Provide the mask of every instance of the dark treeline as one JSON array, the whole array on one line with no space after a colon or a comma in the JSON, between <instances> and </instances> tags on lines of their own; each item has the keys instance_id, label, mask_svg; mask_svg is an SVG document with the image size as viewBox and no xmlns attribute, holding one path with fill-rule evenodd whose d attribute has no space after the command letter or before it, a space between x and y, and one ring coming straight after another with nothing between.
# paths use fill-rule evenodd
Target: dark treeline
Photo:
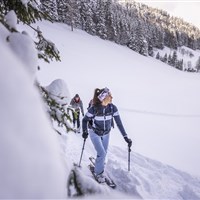
<instances>
[{"instance_id":1,"label":"dark treeline","mask_svg":"<svg viewBox=\"0 0 200 200\"><path fill-rule=\"evenodd\" d=\"M87 32L92 35L97 35L103 39L113 41L119 44L124 45L141 54L146 56L148 55L153 56L153 48L163 49L166 46L175 50L179 47L183 45L194 50L200 49L200 30L191 24L188 23L177 17L172 17L165 11L148 7L149 6L132 1L124 3L116 0L41 0L42 5L41 9L48 12L54 21L62 22L70 25L72 30L75 28L79 28Z\"/></svg>"}]
</instances>

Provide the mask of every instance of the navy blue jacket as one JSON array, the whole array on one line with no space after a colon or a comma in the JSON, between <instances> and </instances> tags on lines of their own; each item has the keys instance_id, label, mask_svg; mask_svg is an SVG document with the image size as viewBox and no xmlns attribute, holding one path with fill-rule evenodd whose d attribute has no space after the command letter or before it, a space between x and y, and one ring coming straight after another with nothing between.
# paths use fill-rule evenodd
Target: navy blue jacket
<instances>
[{"instance_id":1,"label":"navy blue jacket","mask_svg":"<svg viewBox=\"0 0 200 200\"><path fill-rule=\"evenodd\" d=\"M124 137L127 136L125 130L121 121L120 115L119 115L117 107L113 104L112 103L105 106L99 105L98 107L96 106L92 106L89 108L82 121L82 128L83 132L88 132L87 130L88 126L88 122L92 120L93 121L92 126L93 131L99 135L104 135L109 133L111 129L112 125L112 124L113 117L121 133Z\"/></svg>"}]
</instances>

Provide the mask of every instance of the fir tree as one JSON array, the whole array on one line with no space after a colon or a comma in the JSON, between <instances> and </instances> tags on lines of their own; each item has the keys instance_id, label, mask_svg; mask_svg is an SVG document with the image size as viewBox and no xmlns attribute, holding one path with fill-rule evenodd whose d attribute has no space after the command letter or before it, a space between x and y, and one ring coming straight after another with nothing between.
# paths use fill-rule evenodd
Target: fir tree
<instances>
[{"instance_id":1,"label":"fir tree","mask_svg":"<svg viewBox=\"0 0 200 200\"><path fill-rule=\"evenodd\" d=\"M74 112L74 110L67 105L63 104L56 100L60 98L61 101L64 97L62 96L56 96L56 98L57 99L50 97L52 96L49 92L48 90L47 90L43 87L39 85L38 86L38 87L40 91L45 103L48 108L48 113L51 119L56 122L59 126L63 126L65 127L67 132L72 131L74 131L71 127L70 123L71 125L72 120L69 114L69 111Z\"/></svg>"},{"instance_id":2,"label":"fir tree","mask_svg":"<svg viewBox=\"0 0 200 200\"><path fill-rule=\"evenodd\" d=\"M187 71L191 72L192 70L192 65L191 61L188 61L187 64Z\"/></svg>"},{"instance_id":3,"label":"fir tree","mask_svg":"<svg viewBox=\"0 0 200 200\"><path fill-rule=\"evenodd\" d=\"M166 52L163 58L163 62L166 63L167 63L167 59L168 59L167 53Z\"/></svg>"},{"instance_id":4,"label":"fir tree","mask_svg":"<svg viewBox=\"0 0 200 200\"><path fill-rule=\"evenodd\" d=\"M148 45L146 39L145 39L143 30L141 22L139 22L134 34L134 40L130 42L132 42L132 44L133 48L134 46L133 51L135 48L135 51L143 55L147 56L148 52Z\"/></svg>"},{"instance_id":5,"label":"fir tree","mask_svg":"<svg viewBox=\"0 0 200 200\"><path fill-rule=\"evenodd\" d=\"M171 61L171 65L175 67L176 67L177 59L177 51L173 51L173 53Z\"/></svg>"},{"instance_id":6,"label":"fir tree","mask_svg":"<svg viewBox=\"0 0 200 200\"><path fill-rule=\"evenodd\" d=\"M172 57L170 53L168 57L168 62L167 62L170 66L174 66L172 64Z\"/></svg>"},{"instance_id":7,"label":"fir tree","mask_svg":"<svg viewBox=\"0 0 200 200\"><path fill-rule=\"evenodd\" d=\"M160 60L160 54L159 51L156 55L156 59Z\"/></svg>"},{"instance_id":8,"label":"fir tree","mask_svg":"<svg viewBox=\"0 0 200 200\"><path fill-rule=\"evenodd\" d=\"M105 16L105 1L99 0L97 0L96 5L96 12L95 16L97 23L96 22L96 27L97 35L103 39L107 39L107 32L105 18L106 14Z\"/></svg>"},{"instance_id":9,"label":"fir tree","mask_svg":"<svg viewBox=\"0 0 200 200\"><path fill-rule=\"evenodd\" d=\"M31 24L37 22L35 21L45 19L50 20L52 20L46 12L41 12L40 10L41 4L37 3L39 1L31 0L26 3L22 3L22 1L15 0L11 1L6 0L2 0L0 8L0 21L11 33L14 32L18 32L15 28L11 27L5 19L6 14L7 14L11 11L15 13L18 20L26 24L32 28L33 30L37 32L39 41L37 42L38 41L35 42L37 50L39 50L38 57L43 59L48 62L49 62L49 57L52 61L53 58L57 60L60 60L59 52L56 48L54 43L53 43L48 40L46 40L42 33L39 29L34 28ZM38 44L41 44L41 42L45 43L41 49Z\"/></svg>"},{"instance_id":10,"label":"fir tree","mask_svg":"<svg viewBox=\"0 0 200 200\"><path fill-rule=\"evenodd\" d=\"M176 66L176 68L182 71L183 69L183 59L179 60L178 59Z\"/></svg>"},{"instance_id":11,"label":"fir tree","mask_svg":"<svg viewBox=\"0 0 200 200\"><path fill-rule=\"evenodd\" d=\"M50 19L49 15L45 12L41 12L39 8L41 4L37 3L39 2L35 0L31 0L26 3L22 3L22 1L16 0L11 0L13 1L7 0L1 0L0 13L0 22L6 25L4 22L4 17L8 12L12 10L16 13L18 20L26 24L29 24L34 23L38 20L40 20L45 19L50 20Z\"/></svg>"},{"instance_id":12,"label":"fir tree","mask_svg":"<svg viewBox=\"0 0 200 200\"><path fill-rule=\"evenodd\" d=\"M38 26L37 29L38 36L37 37L39 41L34 43L36 43L36 48L39 50L38 57L43 59L47 62L49 63L51 59L52 60L55 59L56 61L60 61L60 59L59 52L54 43L49 40L45 39L43 35L42 34L42 33Z\"/></svg>"},{"instance_id":13,"label":"fir tree","mask_svg":"<svg viewBox=\"0 0 200 200\"><path fill-rule=\"evenodd\" d=\"M56 0L40 0L42 4L41 9L43 12L47 12L49 16L50 16L53 21L58 21L57 3Z\"/></svg>"},{"instance_id":14,"label":"fir tree","mask_svg":"<svg viewBox=\"0 0 200 200\"><path fill-rule=\"evenodd\" d=\"M80 24L81 24L79 8L80 6L80 2L75 0L56 0L57 4L57 8L58 8L57 12L59 16L58 17L59 21L63 22L71 26L71 30L73 31L75 27L81 27Z\"/></svg>"},{"instance_id":15,"label":"fir tree","mask_svg":"<svg viewBox=\"0 0 200 200\"><path fill-rule=\"evenodd\" d=\"M14 1L5 1L5 0L1 2L0 9L0 23L1 23L8 29L9 33L7 37L7 42L10 42L10 36L13 34L19 34L23 37L30 37L30 36L23 31L20 33L17 29L17 27L13 27L7 18L7 16L12 14L12 20L19 21L26 24L30 27L36 32L38 37L37 36L38 41L35 41L35 47L38 51L38 57L43 59L49 63L49 59L53 59L60 60L59 53L59 52L56 48L54 43L49 40L45 39L45 38L42 34L42 32L39 27L35 28L31 25L38 20L47 19L52 19L49 17L44 13L40 11L39 7L42 5L37 2L39 1L32 0L26 2L28 3L25 3L25 1L12 0ZM56 113L55 117L61 116L60 117L61 122L65 124L67 131L71 129L70 128L69 126L66 122L66 120L69 120L69 115L63 112L62 108L57 105L56 102L51 101L51 109L54 104L54 106L58 106L60 110ZM18 43L18 45L23 47L25 45L22 43ZM50 101L48 97L47 96L47 101ZM34 67L37 68L37 66ZM63 113L63 115L60 114ZM43 92L44 94L44 89ZM52 112L51 115L52 117Z\"/></svg>"},{"instance_id":16,"label":"fir tree","mask_svg":"<svg viewBox=\"0 0 200 200\"><path fill-rule=\"evenodd\" d=\"M67 7L66 0L57 0L57 6L58 20L60 22L66 23L66 19Z\"/></svg>"},{"instance_id":17,"label":"fir tree","mask_svg":"<svg viewBox=\"0 0 200 200\"><path fill-rule=\"evenodd\" d=\"M200 70L200 55L196 62L196 66L195 67L198 73Z\"/></svg>"},{"instance_id":18,"label":"fir tree","mask_svg":"<svg viewBox=\"0 0 200 200\"><path fill-rule=\"evenodd\" d=\"M107 2L105 4L105 16L106 14L105 19L106 20L105 23L106 21L107 35L108 39L114 41L115 38L117 34L116 29L115 21L113 20L115 20L114 17L114 6L113 8L114 3L112 3L112 0L107 0Z\"/></svg>"},{"instance_id":19,"label":"fir tree","mask_svg":"<svg viewBox=\"0 0 200 200\"><path fill-rule=\"evenodd\" d=\"M153 45L150 43L149 42L148 51L148 55L152 57L154 57Z\"/></svg>"},{"instance_id":20,"label":"fir tree","mask_svg":"<svg viewBox=\"0 0 200 200\"><path fill-rule=\"evenodd\" d=\"M93 35L97 34L96 33L95 24L93 20L94 13L93 12L92 7L93 7L92 3L88 0L81 0L80 3L79 9L80 15L81 25L81 29L84 30L89 33Z\"/></svg>"}]
</instances>

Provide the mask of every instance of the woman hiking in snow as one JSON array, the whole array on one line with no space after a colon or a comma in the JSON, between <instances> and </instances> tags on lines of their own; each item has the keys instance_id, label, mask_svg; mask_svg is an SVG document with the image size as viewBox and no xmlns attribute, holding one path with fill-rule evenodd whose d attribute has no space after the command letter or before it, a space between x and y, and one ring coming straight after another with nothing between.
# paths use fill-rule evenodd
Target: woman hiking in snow
<instances>
[{"instance_id":1,"label":"woman hiking in snow","mask_svg":"<svg viewBox=\"0 0 200 200\"><path fill-rule=\"evenodd\" d=\"M104 165L108 147L111 128L113 124L113 117L119 129L125 140L128 144L130 146L132 145L132 141L127 136L127 135L120 118L117 107L113 104L112 103L112 96L110 90L107 88L100 89L96 88L94 93L93 102L91 107L89 108L82 121L82 128L83 132L82 136L85 140L88 136L88 132L89 132L91 140L97 153L97 156L95 162L95 167L94 171L96 176L97 181L102 183L105 182L104 169ZM92 126L89 130L88 128L88 122L92 120L93 121Z\"/></svg>"}]
</instances>

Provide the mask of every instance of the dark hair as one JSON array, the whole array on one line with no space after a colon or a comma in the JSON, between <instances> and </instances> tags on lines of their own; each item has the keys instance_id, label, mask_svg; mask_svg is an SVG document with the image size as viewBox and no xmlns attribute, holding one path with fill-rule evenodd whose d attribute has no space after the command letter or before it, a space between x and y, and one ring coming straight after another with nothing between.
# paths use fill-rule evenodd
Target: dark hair
<instances>
[{"instance_id":1,"label":"dark hair","mask_svg":"<svg viewBox=\"0 0 200 200\"><path fill-rule=\"evenodd\" d=\"M102 102L98 99L98 95L105 89L102 89L96 88L94 92L93 103L94 107L95 106L101 105Z\"/></svg>"}]
</instances>

